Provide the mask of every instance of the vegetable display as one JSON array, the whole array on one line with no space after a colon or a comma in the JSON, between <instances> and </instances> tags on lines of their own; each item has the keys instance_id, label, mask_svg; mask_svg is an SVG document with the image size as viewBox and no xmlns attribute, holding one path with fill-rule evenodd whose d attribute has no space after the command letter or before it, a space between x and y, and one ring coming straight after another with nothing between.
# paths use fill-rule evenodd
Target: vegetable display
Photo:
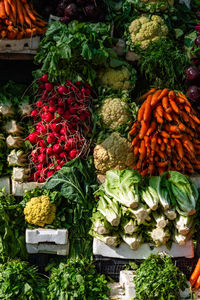
<instances>
[{"instance_id":1,"label":"vegetable display","mask_svg":"<svg viewBox=\"0 0 200 300\"><path fill-rule=\"evenodd\" d=\"M198 192L194 185L185 176L180 173L172 171L161 176L153 176L144 184L142 177L136 170L127 169L123 170L111 170L106 172L106 180L95 194L98 198L98 203L93 212L90 234L110 246L115 247L119 245L122 241L129 245L132 250L138 250L142 243L152 243L156 246L165 245L169 247L173 241L181 245L185 245L195 232L196 214L196 209L198 197Z\"/></svg>"},{"instance_id":2,"label":"vegetable display","mask_svg":"<svg viewBox=\"0 0 200 300\"><path fill-rule=\"evenodd\" d=\"M45 33L46 29L46 22L41 19L38 14L34 10L32 5L25 0L0 0L0 21L1 25L0 38L5 39L15 39L30 38L36 35L41 35Z\"/></svg>"},{"instance_id":3,"label":"vegetable display","mask_svg":"<svg viewBox=\"0 0 200 300\"><path fill-rule=\"evenodd\" d=\"M36 97L36 108L32 110L31 115L36 122L35 131L29 134L27 138L33 146L31 154L32 158L32 162L30 168L32 168L32 178L34 181L43 182L57 171L60 170L65 163L79 156L86 156L89 144L89 134L91 134L91 114L90 109L91 99L91 89L89 84L80 82L72 83L71 81L67 81L64 85L54 84L48 81L48 77L45 73L38 81L38 89Z\"/></svg>"},{"instance_id":4,"label":"vegetable display","mask_svg":"<svg viewBox=\"0 0 200 300\"><path fill-rule=\"evenodd\" d=\"M200 143L199 136L199 129L200 121L190 103L184 94L165 88L157 90L152 89L143 96L144 101L139 110L137 120L133 125L130 134L133 137L132 144L134 156L138 158L135 167L143 176L161 174L165 171L170 170L175 170L180 171L184 174L191 174L199 170L199 147Z\"/></svg>"},{"instance_id":5,"label":"vegetable display","mask_svg":"<svg viewBox=\"0 0 200 300\"><path fill-rule=\"evenodd\" d=\"M184 291L188 286L186 278L184 274L174 265L170 256L166 255L161 255L158 254L154 255L150 255L140 266L136 271L136 275L133 280L134 280L136 293L135 300L139 300L146 299L148 300L153 299L157 300L161 299L165 300L170 299L177 299L181 298L180 291Z\"/></svg>"},{"instance_id":6,"label":"vegetable display","mask_svg":"<svg viewBox=\"0 0 200 300\"><path fill-rule=\"evenodd\" d=\"M125 5L127 5L127 4L131 5L136 9L139 11L144 12L150 12L152 13L166 10L172 8L174 4L174 0L158 0L160 1L154 0L128 0Z\"/></svg>"}]
</instances>

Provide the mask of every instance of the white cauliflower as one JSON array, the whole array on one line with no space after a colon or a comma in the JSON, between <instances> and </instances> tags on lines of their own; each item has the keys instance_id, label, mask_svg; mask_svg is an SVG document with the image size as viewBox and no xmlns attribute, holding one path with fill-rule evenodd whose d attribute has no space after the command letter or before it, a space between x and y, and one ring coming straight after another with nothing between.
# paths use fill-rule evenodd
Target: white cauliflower
<instances>
[{"instance_id":1,"label":"white cauliflower","mask_svg":"<svg viewBox=\"0 0 200 300\"><path fill-rule=\"evenodd\" d=\"M96 169L102 173L104 173L109 170L114 169L124 169L128 167L132 168L134 165L134 157L130 142L125 138L120 136L118 132L114 132L102 143L98 145L94 148L94 152L93 156L94 158L94 162Z\"/></svg>"},{"instance_id":2,"label":"white cauliflower","mask_svg":"<svg viewBox=\"0 0 200 300\"><path fill-rule=\"evenodd\" d=\"M131 120L129 111L128 110L128 104L120 99L118 98L106 98L100 110L100 114L103 122L107 127L113 130L115 130L121 126L122 125Z\"/></svg>"},{"instance_id":3,"label":"white cauliflower","mask_svg":"<svg viewBox=\"0 0 200 300\"><path fill-rule=\"evenodd\" d=\"M157 41L161 38L166 36L168 33L168 28L161 17L156 15L152 15L150 19L145 16L141 16L141 17L133 21L132 22L129 27L129 31L131 43L133 47L139 45L141 49L146 50L151 42L153 42Z\"/></svg>"},{"instance_id":4,"label":"white cauliflower","mask_svg":"<svg viewBox=\"0 0 200 300\"><path fill-rule=\"evenodd\" d=\"M101 70L98 76L101 84L103 86L111 88L113 90L130 90L130 89L134 88L134 83L130 81L132 80L131 75L131 74L127 67L124 66L120 69L108 68Z\"/></svg>"}]
</instances>

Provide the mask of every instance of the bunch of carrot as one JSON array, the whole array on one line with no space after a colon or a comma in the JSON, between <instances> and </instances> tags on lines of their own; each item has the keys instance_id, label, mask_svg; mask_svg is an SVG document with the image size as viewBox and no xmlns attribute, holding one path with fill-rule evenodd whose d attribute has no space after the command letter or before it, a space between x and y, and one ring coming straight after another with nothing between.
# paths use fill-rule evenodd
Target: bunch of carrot
<instances>
[{"instance_id":1,"label":"bunch of carrot","mask_svg":"<svg viewBox=\"0 0 200 300\"><path fill-rule=\"evenodd\" d=\"M26 1L28 0L0 0L0 38L5 39L21 39L25 37L32 37L36 35L40 35L44 34L46 30L45 25L46 27L46 22L42 20L39 16L35 10L34 12L33 6Z\"/></svg>"},{"instance_id":2,"label":"bunch of carrot","mask_svg":"<svg viewBox=\"0 0 200 300\"><path fill-rule=\"evenodd\" d=\"M190 278L190 280L189 280L192 287L194 286L197 290L200 286L200 258L199 258L195 268Z\"/></svg>"},{"instance_id":3,"label":"bunch of carrot","mask_svg":"<svg viewBox=\"0 0 200 300\"><path fill-rule=\"evenodd\" d=\"M196 170L200 170L200 121L190 103L184 94L170 90L170 91L166 88L162 90L151 89L144 95L139 98L144 101L138 112L137 120L133 125L129 133L133 138L132 142L133 150L136 160L135 168L144 176L149 175L160 175L165 171L172 170L176 170L185 174L192 174Z\"/></svg>"}]
</instances>

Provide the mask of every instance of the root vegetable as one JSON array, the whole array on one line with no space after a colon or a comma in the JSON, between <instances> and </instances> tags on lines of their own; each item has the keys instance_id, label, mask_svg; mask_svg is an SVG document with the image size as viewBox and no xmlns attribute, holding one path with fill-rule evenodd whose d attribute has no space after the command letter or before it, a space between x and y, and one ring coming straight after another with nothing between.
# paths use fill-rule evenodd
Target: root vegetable
<instances>
[{"instance_id":1,"label":"root vegetable","mask_svg":"<svg viewBox=\"0 0 200 300\"><path fill-rule=\"evenodd\" d=\"M6 140L6 145L7 143L8 148L13 148L20 149L23 145L23 141L21 137L17 136L18 137L14 137L10 135L9 135Z\"/></svg>"},{"instance_id":2,"label":"root vegetable","mask_svg":"<svg viewBox=\"0 0 200 300\"><path fill-rule=\"evenodd\" d=\"M5 129L8 134L19 135L23 134L23 128L21 126L17 125L17 124L16 120L12 120L8 122L7 122L5 126Z\"/></svg>"}]
</instances>

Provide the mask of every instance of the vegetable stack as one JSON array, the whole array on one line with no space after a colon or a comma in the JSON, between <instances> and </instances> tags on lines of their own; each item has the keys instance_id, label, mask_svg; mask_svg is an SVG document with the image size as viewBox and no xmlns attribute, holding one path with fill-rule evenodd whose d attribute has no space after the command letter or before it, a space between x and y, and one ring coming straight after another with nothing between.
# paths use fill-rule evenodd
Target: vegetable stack
<instances>
[{"instance_id":1,"label":"vegetable stack","mask_svg":"<svg viewBox=\"0 0 200 300\"><path fill-rule=\"evenodd\" d=\"M27 0L0 0L0 38L5 39L5 38L10 39L21 39L25 37L32 37L36 35L40 35L44 34L46 30L45 28L46 22L41 19L38 14L34 10L32 5L27 2Z\"/></svg>"},{"instance_id":2,"label":"vegetable stack","mask_svg":"<svg viewBox=\"0 0 200 300\"><path fill-rule=\"evenodd\" d=\"M33 146L31 165L33 175L31 180L43 182L57 171L67 162L78 156L83 157L87 152L89 144L88 134L91 134L91 114L90 110L91 96L91 89L89 84L78 81L74 85L71 81L67 81L64 85L54 84L48 81L48 75L44 74L38 81L38 87L36 107L31 114L36 123L35 131L29 134L27 138Z\"/></svg>"},{"instance_id":3,"label":"vegetable stack","mask_svg":"<svg viewBox=\"0 0 200 300\"><path fill-rule=\"evenodd\" d=\"M152 89L140 98L145 99L138 112L137 120L133 125L129 135L133 136L132 144L134 154L137 158L135 167L143 176L161 174L165 171L170 170L174 170L179 171L184 174L191 174L200 169L200 165L199 161L200 157L200 121L190 103L184 94L166 89L160 90Z\"/></svg>"}]
</instances>

